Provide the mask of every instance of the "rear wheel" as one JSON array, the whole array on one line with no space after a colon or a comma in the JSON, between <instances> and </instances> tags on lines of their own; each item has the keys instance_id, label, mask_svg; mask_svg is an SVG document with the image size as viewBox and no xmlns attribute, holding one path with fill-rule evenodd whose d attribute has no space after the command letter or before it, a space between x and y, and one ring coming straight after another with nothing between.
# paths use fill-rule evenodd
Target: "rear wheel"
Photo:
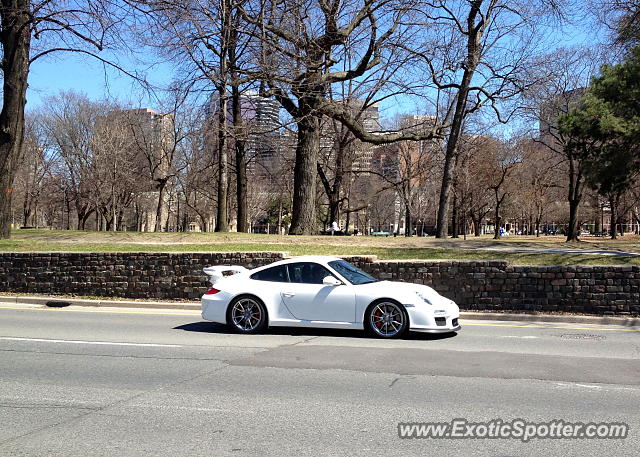
<instances>
[{"instance_id":1,"label":"rear wheel","mask_svg":"<svg viewBox=\"0 0 640 457\"><path fill-rule=\"evenodd\" d=\"M365 328L376 337L385 338L399 338L406 332L409 326L409 318L403 306L396 302L389 300L380 300L371 304L365 315Z\"/></svg>"},{"instance_id":2,"label":"rear wheel","mask_svg":"<svg viewBox=\"0 0 640 457\"><path fill-rule=\"evenodd\" d=\"M241 296L234 299L230 304L227 313L227 322L233 329L241 333L247 333L247 334L260 332L266 326L267 320L267 316L266 309L261 300L253 296Z\"/></svg>"}]
</instances>

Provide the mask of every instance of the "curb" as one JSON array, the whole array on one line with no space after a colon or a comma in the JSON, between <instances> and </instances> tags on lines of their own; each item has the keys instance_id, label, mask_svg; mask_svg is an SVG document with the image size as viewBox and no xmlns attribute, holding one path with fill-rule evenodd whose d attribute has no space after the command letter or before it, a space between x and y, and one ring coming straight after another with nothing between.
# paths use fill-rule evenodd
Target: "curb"
<instances>
[{"instance_id":1,"label":"curb","mask_svg":"<svg viewBox=\"0 0 640 457\"><path fill-rule=\"evenodd\" d=\"M0 296L0 302L9 303L38 305L54 307L74 306L97 307L126 308L152 309L201 310L201 305L197 302L170 302L148 301L118 300L96 300L80 298L47 296ZM492 312L460 311L460 318L466 320L516 321L527 322L568 323L576 323L600 325L612 325L630 327L640 327L640 317L601 316L548 314L532 313L510 313Z\"/></svg>"},{"instance_id":2,"label":"curb","mask_svg":"<svg viewBox=\"0 0 640 457\"><path fill-rule=\"evenodd\" d=\"M9 303L40 305L54 307L74 306L97 307L126 308L159 309L192 310L201 310L201 303L187 302L168 302L146 301L120 300L96 300L80 298L47 296L40 297L28 296L0 296L0 302Z\"/></svg>"},{"instance_id":3,"label":"curb","mask_svg":"<svg viewBox=\"0 0 640 457\"><path fill-rule=\"evenodd\" d=\"M555 323L576 323L600 325L612 325L630 327L640 327L640 318L636 317L604 316L574 315L547 314L529 313L511 313L489 312L482 312L460 311L460 319L473 320L515 321Z\"/></svg>"}]
</instances>

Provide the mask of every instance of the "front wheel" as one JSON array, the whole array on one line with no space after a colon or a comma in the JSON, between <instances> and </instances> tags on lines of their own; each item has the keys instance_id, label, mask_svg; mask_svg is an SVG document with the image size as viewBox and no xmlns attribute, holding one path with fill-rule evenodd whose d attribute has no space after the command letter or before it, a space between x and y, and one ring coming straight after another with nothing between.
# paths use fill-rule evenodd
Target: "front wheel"
<instances>
[{"instance_id":1,"label":"front wheel","mask_svg":"<svg viewBox=\"0 0 640 457\"><path fill-rule=\"evenodd\" d=\"M267 320L267 314L263 302L256 297L250 296L241 296L234 299L230 304L227 313L227 322L238 332L247 334L260 332L266 326Z\"/></svg>"},{"instance_id":2,"label":"front wheel","mask_svg":"<svg viewBox=\"0 0 640 457\"><path fill-rule=\"evenodd\" d=\"M399 304L395 302L387 300L380 300L370 305L365 316L365 328L376 337L385 338L399 338L406 332L409 326L409 319L405 309Z\"/></svg>"}]
</instances>

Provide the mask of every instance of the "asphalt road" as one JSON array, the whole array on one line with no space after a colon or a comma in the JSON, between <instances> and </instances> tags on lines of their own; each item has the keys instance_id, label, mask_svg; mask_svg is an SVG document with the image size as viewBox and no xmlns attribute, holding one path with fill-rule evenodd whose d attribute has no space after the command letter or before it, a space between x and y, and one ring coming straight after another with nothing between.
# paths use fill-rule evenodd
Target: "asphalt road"
<instances>
[{"instance_id":1,"label":"asphalt road","mask_svg":"<svg viewBox=\"0 0 640 457\"><path fill-rule=\"evenodd\" d=\"M417 334L397 341L372 340L357 332L282 329L257 336L236 335L215 324L203 322L197 312L179 311L73 308L51 309L0 303L0 456L209 456L280 455L309 456L331 455L596 456L638 456L640 441L640 329L579 324L557 324L479 321L462 322L463 330L454 336L438 337ZM448 422L457 417L477 422L495 419L546 422L556 419L573 422L626 422L632 427L626 440L536 439L526 442L515 439L398 439L398 422Z\"/></svg>"}]
</instances>

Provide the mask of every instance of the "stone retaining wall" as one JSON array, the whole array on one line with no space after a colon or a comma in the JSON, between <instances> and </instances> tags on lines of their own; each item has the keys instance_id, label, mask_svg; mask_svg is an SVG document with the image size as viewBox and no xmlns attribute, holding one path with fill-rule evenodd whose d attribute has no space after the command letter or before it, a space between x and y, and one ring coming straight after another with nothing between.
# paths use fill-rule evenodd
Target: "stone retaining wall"
<instances>
[{"instance_id":1,"label":"stone retaining wall","mask_svg":"<svg viewBox=\"0 0 640 457\"><path fill-rule=\"evenodd\" d=\"M71 294L75 295L132 298L167 299L198 299L208 287L207 277L202 271L204 267L217 264L226 265L240 265L249 268L254 268L283 259L283 253L62 253L1 253L0 258L0 292L22 292L48 294Z\"/></svg>"},{"instance_id":2,"label":"stone retaining wall","mask_svg":"<svg viewBox=\"0 0 640 457\"><path fill-rule=\"evenodd\" d=\"M441 294L453 299L461 308L469 310L496 310L564 312L592 314L640 315L640 266L514 266L505 261L385 261L377 262L372 259L350 258L352 262L380 279L399 280L425 284L433 287Z\"/></svg>"},{"instance_id":3,"label":"stone retaining wall","mask_svg":"<svg viewBox=\"0 0 640 457\"><path fill-rule=\"evenodd\" d=\"M550 311L594 314L640 315L640 266L514 266L502 261L378 261L373 257L347 257L347 259L378 278L427 284L458 303L461 308L471 310ZM220 264L233 264L253 268L284 258L282 253L52 253L2 253L0 257L0 291L133 298L166 299L197 299L207 287L207 279L201 270L206 266Z\"/></svg>"}]
</instances>

